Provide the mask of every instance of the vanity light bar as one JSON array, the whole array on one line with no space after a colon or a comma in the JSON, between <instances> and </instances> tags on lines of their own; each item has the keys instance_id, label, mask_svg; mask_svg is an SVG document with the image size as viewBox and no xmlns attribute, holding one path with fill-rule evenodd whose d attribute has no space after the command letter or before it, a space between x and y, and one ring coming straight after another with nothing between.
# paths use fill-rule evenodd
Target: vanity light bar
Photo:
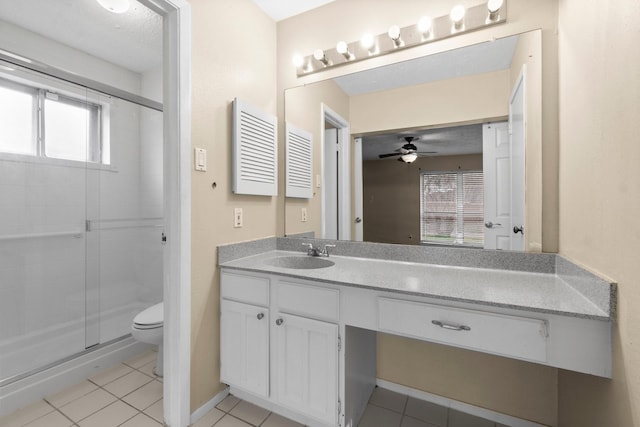
<instances>
[{"instance_id":1,"label":"vanity light bar","mask_svg":"<svg viewBox=\"0 0 640 427\"><path fill-rule=\"evenodd\" d=\"M485 3L465 9L461 6L455 6L449 14L434 18L424 17L416 24L400 28L394 25L386 32L376 35L365 34L364 40L347 43L340 41L335 48L323 50L318 49L312 55L304 56L297 55L294 61L298 77L311 74L319 71L408 48L440 40L506 22L506 0L490 0Z\"/></svg>"}]
</instances>

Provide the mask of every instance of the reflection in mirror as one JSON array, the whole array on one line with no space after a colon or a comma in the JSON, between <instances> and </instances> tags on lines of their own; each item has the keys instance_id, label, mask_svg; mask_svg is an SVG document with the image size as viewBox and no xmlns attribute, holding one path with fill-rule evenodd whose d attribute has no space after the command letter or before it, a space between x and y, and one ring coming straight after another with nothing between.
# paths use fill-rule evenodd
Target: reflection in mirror
<instances>
[{"instance_id":1,"label":"reflection in mirror","mask_svg":"<svg viewBox=\"0 0 640 427\"><path fill-rule=\"evenodd\" d=\"M314 140L314 196L310 199L286 199L286 234L312 233L318 238L331 238L327 224L333 220L338 224L337 237L388 243L449 245L496 249L540 251L541 244L541 31L530 32L290 89L285 92L285 113L287 122L311 132ZM327 109L348 123L351 136L328 143L333 132L326 114ZM342 166L351 171L332 181L326 178L340 172ZM328 207L338 204L337 211Z\"/></svg>"}]
</instances>

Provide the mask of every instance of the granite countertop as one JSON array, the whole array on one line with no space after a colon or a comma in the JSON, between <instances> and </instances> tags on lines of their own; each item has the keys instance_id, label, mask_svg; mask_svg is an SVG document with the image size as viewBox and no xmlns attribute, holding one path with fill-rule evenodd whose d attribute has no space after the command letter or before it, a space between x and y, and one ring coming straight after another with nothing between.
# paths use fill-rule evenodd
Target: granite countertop
<instances>
[{"instance_id":1,"label":"granite countertop","mask_svg":"<svg viewBox=\"0 0 640 427\"><path fill-rule=\"evenodd\" d=\"M390 292L491 306L608 321L613 321L613 304L602 304L595 295L591 296L588 291L578 289L558 274L483 268L438 265L403 261L331 255L328 259L334 262L333 266L316 269L293 269L274 266L271 261L276 257L308 256L298 251L269 250L262 253L220 262L220 268L275 274L283 276L346 286L352 286ZM602 288L596 293L602 296Z\"/></svg>"}]
</instances>

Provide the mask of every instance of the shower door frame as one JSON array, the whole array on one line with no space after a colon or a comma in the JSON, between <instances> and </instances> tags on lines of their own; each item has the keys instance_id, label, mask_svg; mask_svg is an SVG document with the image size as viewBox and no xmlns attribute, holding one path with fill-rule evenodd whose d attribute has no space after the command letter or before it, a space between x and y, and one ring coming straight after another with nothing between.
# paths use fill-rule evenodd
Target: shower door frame
<instances>
[{"instance_id":1,"label":"shower door frame","mask_svg":"<svg viewBox=\"0 0 640 427\"><path fill-rule=\"evenodd\" d=\"M190 382L191 284L190 278L191 260L191 58L191 8L186 0L138 0L143 4L163 17L163 72L164 182L164 209L166 242L163 263L164 336L163 341L165 372L163 387L164 422L171 427L187 427L190 423Z\"/></svg>"}]
</instances>

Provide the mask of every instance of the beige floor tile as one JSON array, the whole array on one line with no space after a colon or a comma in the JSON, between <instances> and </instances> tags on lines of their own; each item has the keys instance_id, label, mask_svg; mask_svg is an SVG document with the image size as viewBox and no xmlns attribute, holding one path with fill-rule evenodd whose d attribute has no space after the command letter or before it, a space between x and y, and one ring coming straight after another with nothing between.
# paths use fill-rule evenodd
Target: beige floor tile
<instances>
[{"instance_id":1,"label":"beige floor tile","mask_svg":"<svg viewBox=\"0 0 640 427\"><path fill-rule=\"evenodd\" d=\"M68 427L73 425L73 422L59 412L58 411L54 411L25 425L25 427Z\"/></svg>"},{"instance_id":2,"label":"beige floor tile","mask_svg":"<svg viewBox=\"0 0 640 427\"><path fill-rule=\"evenodd\" d=\"M251 425L230 415L225 415L222 419L215 424L215 427L251 427Z\"/></svg>"},{"instance_id":3,"label":"beige floor tile","mask_svg":"<svg viewBox=\"0 0 640 427\"><path fill-rule=\"evenodd\" d=\"M429 402L410 397L409 396L405 411L405 415L440 427L446 427L448 422L448 408Z\"/></svg>"},{"instance_id":4,"label":"beige floor tile","mask_svg":"<svg viewBox=\"0 0 640 427\"><path fill-rule=\"evenodd\" d=\"M215 407L222 411L227 412L228 412L236 406L241 400L235 396L231 395L226 396L219 404Z\"/></svg>"},{"instance_id":5,"label":"beige floor tile","mask_svg":"<svg viewBox=\"0 0 640 427\"><path fill-rule=\"evenodd\" d=\"M138 414L139 412L130 406L121 401L117 401L97 412L78 423L80 427L116 427Z\"/></svg>"},{"instance_id":6,"label":"beige floor tile","mask_svg":"<svg viewBox=\"0 0 640 427\"><path fill-rule=\"evenodd\" d=\"M155 419L157 421L161 423L163 423L163 401L161 398L161 400L153 404L144 410L144 413Z\"/></svg>"},{"instance_id":7,"label":"beige floor tile","mask_svg":"<svg viewBox=\"0 0 640 427\"><path fill-rule=\"evenodd\" d=\"M58 408L67 404L99 388L94 384L88 381L84 381L76 385L68 388L60 392L45 398L51 405Z\"/></svg>"},{"instance_id":8,"label":"beige floor tile","mask_svg":"<svg viewBox=\"0 0 640 427\"><path fill-rule=\"evenodd\" d=\"M234 416L255 426L259 426L267 417L269 415L270 411L245 401L240 401L229 413Z\"/></svg>"},{"instance_id":9,"label":"beige floor tile","mask_svg":"<svg viewBox=\"0 0 640 427\"><path fill-rule=\"evenodd\" d=\"M203 416L202 418L195 423L192 427L211 427L223 417L225 416L225 413L215 408L214 408Z\"/></svg>"},{"instance_id":10,"label":"beige floor tile","mask_svg":"<svg viewBox=\"0 0 640 427\"><path fill-rule=\"evenodd\" d=\"M163 384L158 381L152 381L135 390L122 398L122 400L141 411L142 411L163 397Z\"/></svg>"},{"instance_id":11,"label":"beige floor tile","mask_svg":"<svg viewBox=\"0 0 640 427\"><path fill-rule=\"evenodd\" d=\"M156 361L154 358L154 360L146 364L139 368L137 369L140 371L152 377L159 378L163 378L158 376L157 376L154 371L156 366Z\"/></svg>"},{"instance_id":12,"label":"beige floor tile","mask_svg":"<svg viewBox=\"0 0 640 427\"><path fill-rule=\"evenodd\" d=\"M402 415L396 412L384 408L369 404L366 409L360 422L357 427L399 427L401 422Z\"/></svg>"},{"instance_id":13,"label":"beige floor tile","mask_svg":"<svg viewBox=\"0 0 640 427\"><path fill-rule=\"evenodd\" d=\"M283 417L277 414L272 413L260 427L304 427L303 425Z\"/></svg>"},{"instance_id":14,"label":"beige floor tile","mask_svg":"<svg viewBox=\"0 0 640 427\"><path fill-rule=\"evenodd\" d=\"M157 352L155 351L149 350L145 352L135 356L127 360L123 363L131 367L136 369L140 368L150 362L156 360Z\"/></svg>"},{"instance_id":15,"label":"beige floor tile","mask_svg":"<svg viewBox=\"0 0 640 427\"><path fill-rule=\"evenodd\" d=\"M376 387L373 392L370 398L369 403L394 411L394 412L403 413L404 411L407 400L407 396L402 394L397 393L384 388Z\"/></svg>"},{"instance_id":16,"label":"beige floor tile","mask_svg":"<svg viewBox=\"0 0 640 427\"><path fill-rule=\"evenodd\" d=\"M144 414L140 413L123 424L119 427L162 427L163 425L148 416Z\"/></svg>"},{"instance_id":17,"label":"beige floor tile","mask_svg":"<svg viewBox=\"0 0 640 427\"><path fill-rule=\"evenodd\" d=\"M134 369L129 366L122 364L118 365L104 371L89 379L92 382L100 386L102 386L119 378L131 372Z\"/></svg>"},{"instance_id":18,"label":"beige floor tile","mask_svg":"<svg viewBox=\"0 0 640 427\"><path fill-rule=\"evenodd\" d=\"M41 400L16 411L4 417L0 418L0 426L5 427L18 427L37 419L55 410L56 409L43 400Z\"/></svg>"},{"instance_id":19,"label":"beige floor tile","mask_svg":"<svg viewBox=\"0 0 640 427\"><path fill-rule=\"evenodd\" d=\"M73 401L59 409L62 413L74 421L77 422L85 418L99 410L109 405L117 400L114 396L101 389L98 389L80 398Z\"/></svg>"},{"instance_id":20,"label":"beige floor tile","mask_svg":"<svg viewBox=\"0 0 640 427\"><path fill-rule=\"evenodd\" d=\"M105 385L103 388L113 394L121 398L135 390L152 381L152 378L135 370Z\"/></svg>"}]
</instances>

